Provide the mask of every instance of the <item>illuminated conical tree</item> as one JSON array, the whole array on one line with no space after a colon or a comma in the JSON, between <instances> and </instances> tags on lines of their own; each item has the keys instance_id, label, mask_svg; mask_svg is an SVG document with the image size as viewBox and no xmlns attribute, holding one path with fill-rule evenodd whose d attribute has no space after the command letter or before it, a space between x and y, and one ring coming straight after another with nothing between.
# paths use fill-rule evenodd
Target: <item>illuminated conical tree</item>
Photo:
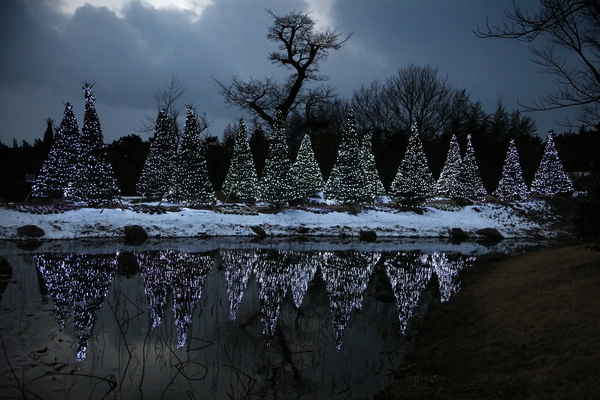
<instances>
[{"instance_id":1,"label":"illuminated conical tree","mask_svg":"<svg viewBox=\"0 0 600 400\"><path fill-rule=\"evenodd\" d=\"M347 204L353 204L361 202L371 202L372 198L369 194L363 162L361 162L361 150L356 130L356 123L353 110L351 109L348 114L348 118L343 133L336 161L325 186L325 198L328 200L335 200Z\"/></svg>"},{"instance_id":2,"label":"illuminated conical tree","mask_svg":"<svg viewBox=\"0 0 600 400\"><path fill-rule=\"evenodd\" d=\"M459 197L463 196L463 190L460 179L462 160L460 154L460 148L456 137L453 133L450 143L450 146L448 151L446 160L436 185L438 195L452 198L455 197Z\"/></svg>"},{"instance_id":3,"label":"illuminated conical tree","mask_svg":"<svg viewBox=\"0 0 600 400\"><path fill-rule=\"evenodd\" d=\"M460 177L463 192L463 196L472 200L483 200L487 196L487 192L482 182L480 172L476 161L475 154L471 139L471 135L468 135L467 140L467 146L465 156L463 159Z\"/></svg>"},{"instance_id":4,"label":"illuminated conical tree","mask_svg":"<svg viewBox=\"0 0 600 400\"><path fill-rule=\"evenodd\" d=\"M503 200L522 201L528 200L531 195L523 178L518 153L514 139L511 139L505 160L501 179L494 195Z\"/></svg>"},{"instance_id":5,"label":"illuminated conical tree","mask_svg":"<svg viewBox=\"0 0 600 400\"><path fill-rule=\"evenodd\" d=\"M290 174L291 164L289 158L288 146L286 142L285 123L282 112L278 110L276 116L270 139L269 151L259 185L259 200L276 205L287 205L288 201L295 199L294 186L294 180Z\"/></svg>"},{"instance_id":6,"label":"illuminated conical tree","mask_svg":"<svg viewBox=\"0 0 600 400\"><path fill-rule=\"evenodd\" d=\"M163 109L158 113L154 135L154 139L151 143L149 152L136 189L143 197L153 197L162 199L169 190L175 171L176 150L177 142L176 132L173 128L173 122L167 111Z\"/></svg>"},{"instance_id":7,"label":"illuminated conical tree","mask_svg":"<svg viewBox=\"0 0 600 400\"><path fill-rule=\"evenodd\" d=\"M107 147L104 141L99 120L94 103L95 99L92 93L92 84L85 83L83 87L85 99L85 108L84 121L81 131L80 140L76 142L76 151L79 155L79 162L73 183L69 186L65 193L66 197L83 203L90 207L99 207L111 204L118 200L119 190L115 180L112 166L107 157Z\"/></svg>"},{"instance_id":8,"label":"illuminated conical tree","mask_svg":"<svg viewBox=\"0 0 600 400\"><path fill-rule=\"evenodd\" d=\"M32 187L32 196L38 198L59 198L63 196L64 191L74 179L79 157L75 149L80 136L77 121L70 103L66 103L64 116L54 142L51 148L48 156L44 162L38 175Z\"/></svg>"},{"instance_id":9,"label":"illuminated conical tree","mask_svg":"<svg viewBox=\"0 0 600 400\"><path fill-rule=\"evenodd\" d=\"M409 198L412 199L429 199L435 197L435 182L427 161L415 123L413 126L407 149L396 176L390 188L390 195L397 201Z\"/></svg>"},{"instance_id":10,"label":"illuminated conical tree","mask_svg":"<svg viewBox=\"0 0 600 400\"><path fill-rule=\"evenodd\" d=\"M363 138L361 148L361 157L362 167L365 174L366 188L368 192L368 196L373 200L386 194L385 189L382 183L377 169L374 155L372 151L372 137L371 133L366 133Z\"/></svg>"},{"instance_id":11,"label":"illuminated conical tree","mask_svg":"<svg viewBox=\"0 0 600 400\"><path fill-rule=\"evenodd\" d=\"M240 199L248 201L255 201L258 195L258 183L256 171L248 141L246 128L243 118L239 123L233 151L233 155L230 163L228 172L223 184L223 193L228 197L231 193Z\"/></svg>"},{"instance_id":12,"label":"illuminated conical tree","mask_svg":"<svg viewBox=\"0 0 600 400\"><path fill-rule=\"evenodd\" d=\"M565 173L557 151L554 144L553 133L551 130L548 134L544 153L539 167L536 173L533 181L531 187L532 192L544 195L552 195L560 193L567 193L574 190L573 183L569 176Z\"/></svg>"},{"instance_id":13,"label":"illuminated conical tree","mask_svg":"<svg viewBox=\"0 0 600 400\"><path fill-rule=\"evenodd\" d=\"M177 157L175 178L167 197L169 201L177 202L181 205L188 207L200 207L212 205L216 201L213 187L210 181L203 149L201 145L200 131L197 117L194 109L188 107L186 118L185 127L181 140Z\"/></svg>"},{"instance_id":14,"label":"illuminated conical tree","mask_svg":"<svg viewBox=\"0 0 600 400\"><path fill-rule=\"evenodd\" d=\"M309 135L305 135L301 143L296 160L292 165L290 170L290 174L295 180L296 187L295 191L296 195L295 197L300 198L322 191L325 185L323 180L321 171L316 161L312 147L311 140Z\"/></svg>"}]
</instances>

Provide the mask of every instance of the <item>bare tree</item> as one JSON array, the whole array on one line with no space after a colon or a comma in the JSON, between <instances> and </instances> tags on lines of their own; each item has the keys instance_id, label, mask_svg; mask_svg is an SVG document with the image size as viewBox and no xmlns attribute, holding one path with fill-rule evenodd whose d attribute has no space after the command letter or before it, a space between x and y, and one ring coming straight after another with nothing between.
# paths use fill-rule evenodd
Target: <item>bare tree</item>
<instances>
[{"instance_id":1,"label":"bare tree","mask_svg":"<svg viewBox=\"0 0 600 400\"><path fill-rule=\"evenodd\" d=\"M269 10L269 14L275 19L273 25L268 28L267 39L278 44L278 50L269 54L268 59L277 66L287 68L291 73L284 83L278 83L272 78L241 80L234 76L229 84L216 80L220 91L228 105L239 107L246 110L272 126L276 109L281 110L285 118L293 110L301 109L305 113L310 113L317 103L333 100L336 94L332 87L324 85L308 89L305 84L310 81L325 81L327 77L319 74L320 62L325 61L332 50L339 50L347 41L351 35L344 38L337 31L329 29L321 32L315 30L315 22L308 13L294 11L279 17Z\"/></svg>"},{"instance_id":2,"label":"bare tree","mask_svg":"<svg viewBox=\"0 0 600 400\"><path fill-rule=\"evenodd\" d=\"M174 128L178 134L180 131L177 121L179 114L179 110L175 108L175 104L181 97L185 93L186 89L179 80L179 76L174 73L168 82L166 88L161 91L157 91L154 95L154 97L157 109L157 113L165 109L172 120ZM142 124L141 132L150 132L154 131L156 123L156 117L151 115L145 114Z\"/></svg>"},{"instance_id":3,"label":"bare tree","mask_svg":"<svg viewBox=\"0 0 600 400\"><path fill-rule=\"evenodd\" d=\"M512 12L506 14L510 22L495 26L486 23L486 29L475 32L480 38L499 38L514 39L529 43L535 42L539 45L530 47L535 62L541 66L543 71L554 76L559 86L557 91L542 96L531 105L522 106L528 111L547 110L575 106L582 106L580 121L591 126L600 120L600 112L598 105L600 98L600 73L598 67L600 60L600 2L596 0L541 0L541 10L533 15L524 11L514 3Z\"/></svg>"},{"instance_id":4,"label":"bare tree","mask_svg":"<svg viewBox=\"0 0 600 400\"><path fill-rule=\"evenodd\" d=\"M401 132L410 132L410 127L416 122L422 135L431 137L442 132L447 123L456 113L457 109L463 109L468 100L468 96L464 90L456 90L448 82L447 77L439 77L437 68L433 68L428 65L424 66L417 66L413 64L407 67L399 69L397 74L389 78L383 83L376 80L368 86L364 86L354 92L351 107L355 110L358 120L364 121L362 128L374 131Z\"/></svg>"}]
</instances>

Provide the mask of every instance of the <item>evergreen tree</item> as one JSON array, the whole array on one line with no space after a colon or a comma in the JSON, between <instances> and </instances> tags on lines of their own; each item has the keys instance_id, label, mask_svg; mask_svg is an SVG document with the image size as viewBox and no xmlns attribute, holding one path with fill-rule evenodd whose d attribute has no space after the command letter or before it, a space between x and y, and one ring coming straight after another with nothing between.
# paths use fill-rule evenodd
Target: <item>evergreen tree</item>
<instances>
[{"instance_id":1,"label":"evergreen tree","mask_svg":"<svg viewBox=\"0 0 600 400\"><path fill-rule=\"evenodd\" d=\"M524 201L529 199L530 193L524 180L522 175L522 171L519 160L519 157L514 139L511 139L504 163L502 177L494 194L496 196L503 200Z\"/></svg>"},{"instance_id":2,"label":"evergreen tree","mask_svg":"<svg viewBox=\"0 0 600 400\"><path fill-rule=\"evenodd\" d=\"M188 108L186 118L185 127L181 140L177 157L176 170L175 178L170 191L167 196L167 200L175 202L187 207L199 207L212 205L216 201L213 187L209 179L206 161L203 148L201 144L200 131L197 117L193 108Z\"/></svg>"},{"instance_id":3,"label":"evergreen tree","mask_svg":"<svg viewBox=\"0 0 600 400\"><path fill-rule=\"evenodd\" d=\"M395 178L391 185L390 194L397 201L405 199L417 199L426 200L435 197L435 182L427 161L416 125L413 126L407 149Z\"/></svg>"},{"instance_id":4,"label":"evergreen tree","mask_svg":"<svg viewBox=\"0 0 600 400\"><path fill-rule=\"evenodd\" d=\"M368 192L368 196L372 199L378 198L385 196L386 192L381 180L377 169L374 155L372 149L372 134L369 132L364 135L361 148L361 156L360 160L365 174L366 187Z\"/></svg>"},{"instance_id":5,"label":"evergreen tree","mask_svg":"<svg viewBox=\"0 0 600 400\"><path fill-rule=\"evenodd\" d=\"M173 127L173 122L167 111L163 108L159 113L157 118L153 141L151 142L149 154L146 160L138 183L136 189L142 196L147 197L163 198L170 188L175 171L177 136Z\"/></svg>"},{"instance_id":6,"label":"evergreen tree","mask_svg":"<svg viewBox=\"0 0 600 400\"><path fill-rule=\"evenodd\" d=\"M436 185L438 195L452 198L455 197L462 197L463 195L464 189L461 184L460 179L462 164L462 160L460 154L460 147L456 135L453 134L450 143L449 149L445 163Z\"/></svg>"},{"instance_id":7,"label":"evergreen tree","mask_svg":"<svg viewBox=\"0 0 600 400\"><path fill-rule=\"evenodd\" d=\"M269 151L259 186L259 200L276 205L285 205L291 200L295 199L294 186L294 180L290 174L291 164L289 158L288 147L286 142L285 121L282 112L278 110L276 114L275 123L272 130Z\"/></svg>"},{"instance_id":8,"label":"evergreen tree","mask_svg":"<svg viewBox=\"0 0 600 400\"><path fill-rule=\"evenodd\" d=\"M240 199L248 201L255 201L258 195L258 190L257 175L249 145L246 128L243 118L239 123L233 151L233 154L225 180L223 184L223 193L228 197L231 193Z\"/></svg>"},{"instance_id":9,"label":"evergreen tree","mask_svg":"<svg viewBox=\"0 0 600 400\"><path fill-rule=\"evenodd\" d=\"M63 196L65 190L69 184L73 182L78 164L79 155L76 151L76 144L79 139L79 130L76 118L74 114L70 103L66 103L63 119L47 158L46 158L36 179L32 186L32 196L39 198L59 198Z\"/></svg>"},{"instance_id":10,"label":"evergreen tree","mask_svg":"<svg viewBox=\"0 0 600 400\"><path fill-rule=\"evenodd\" d=\"M361 202L371 202L372 198L369 193L364 168L364 164L361 160L361 150L356 129L356 123L353 109L349 111L338 152L338 156L325 186L325 198L328 200L335 200L347 204L351 204Z\"/></svg>"},{"instance_id":11,"label":"evergreen tree","mask_svg":"<svg viewBox=\"0 0 600 400\"><path fill-rule=\"evenodd\" d=\"M470 133L467 137L467 144L465 156L463 159L460 177L462 190L463 190L463 196L472 200L483 200L487 195L487 191L483 185L480 172L476 161L474 149L472 143L471 136Z\"/></svg>"},{"instance_id":12,"label":"evergreen tree","mask_svg":"<svg viewBox=\"0 0 600 400\"><path fill-rule=\"evenodd\" d=\"M66 197L83 203L90 207L99 207L108 205L118 200L119 190L114 177L113 168L107 157L107 147L104 141L100 124L94 104L95 99L91 90L93 85L85 83L83 87L85 99L85 109L84 120L79 141L76 142L76 151L79 155L79 161L74 180L65 193Z\"/></svg>"},{"instance_id":13,"label":"evergreen tree","mask_svg":"<svg viewBox=\"0 0 600 400\"><path fill-rule=\"evenodd\" d=\"M559 193L566 193L574 190L573 184L569 176L565 173L557 151L554 144L553 133L551 130L548 134L544 153L538 169L531 185L532 192L544 195L553 195Z\"/></svg>"},{"instance_id":14,"label":"evergreen tree","mask_svg":"<svg viewBox=\"0 0 600 400\"><path fill-rule=\"evenodd\" d=\"M317 162L312 148L310 136L306 134L301 143L296 160L292 165L290 171L290 175L295 179L296 185L296 197L301 198L322 191L325 185L323 180L321 171Z\"/></svg>"}]
</instances>

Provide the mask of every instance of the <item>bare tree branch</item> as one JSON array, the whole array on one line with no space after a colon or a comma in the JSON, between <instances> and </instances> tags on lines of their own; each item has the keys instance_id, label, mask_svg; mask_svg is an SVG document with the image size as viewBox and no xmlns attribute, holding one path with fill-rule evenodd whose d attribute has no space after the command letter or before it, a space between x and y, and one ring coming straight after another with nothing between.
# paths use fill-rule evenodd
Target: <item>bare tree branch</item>
<instances>
[{"instance_id":1,"label":"bare tree branch","mask_svg":"<svg viewBox=\"0 0 600 400\"><path fill-rule=\"evenodd\" d=\"M329 87L322 87L311 89L306 89L306 83L310 81L324 81L328 77L318 74L320 62L326 60L331 51L340 49L349 39L351 34L344 38L337 31L329 29L323 32L315 31L315 22L308 13L294 11L282 16L275 15L272 11L268 10L269 14L275 19L272 26L268 28L267 38L271 41L279 43L278 50L269 54L268 59L278 67L284 67L292 72L284 83L277 83L272 77L259 80L252 78L249 82L241 81L235 75L229 85L215 79L221 94L229 106L236 106L246 110L271 125L274 123L275 109L281 110L285 116L293 110L311 108L319 101L329 101L333 93L333 89Z\"/></svg>"},{"instance_id":2,"label":"bare tree branch","mask_svg":"<svg viewBox=\"0 0 600 400\"><path fill-rule=\"evenodd\" d=\"M537 101L530 105L523 106L526 111L549 110L577 106L582 108L580 121L590 125L599 122L598 105L600 98L600 71L598 67L600 60L600 0L541 0L541 9L539 13L531 14L524 12L514 3L513 11L506 14L511 23L493 27L487 21L485 30L478 30L475 34L482 38L496 38L515 39L527 42L542 42L537 46L530 47L535 63L541 66L542 71L553 76L559 87L557 91L541 96Z\"/></svg>"}]
</instances>

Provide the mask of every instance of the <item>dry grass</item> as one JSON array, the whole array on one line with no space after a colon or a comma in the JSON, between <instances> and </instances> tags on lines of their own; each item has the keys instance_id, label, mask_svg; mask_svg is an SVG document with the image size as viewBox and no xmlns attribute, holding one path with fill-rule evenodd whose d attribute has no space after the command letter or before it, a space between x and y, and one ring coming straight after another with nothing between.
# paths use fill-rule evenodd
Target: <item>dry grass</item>
<instances>
[{"instance_id":1,"label":"dry grass","mask_svg":"<svg viewBox=\"0 0 600 400\"><path fill-rule=\"evenodd\" d=\"M395 373L396 380L385 392L378 394L377 399L591 399L600 398L600 260L600 253L573 246L480 263L463 274L463 289L448 303L433 306L417 336L417 348L406 360L403 367Z\"/></svg>"}]
</instances>

